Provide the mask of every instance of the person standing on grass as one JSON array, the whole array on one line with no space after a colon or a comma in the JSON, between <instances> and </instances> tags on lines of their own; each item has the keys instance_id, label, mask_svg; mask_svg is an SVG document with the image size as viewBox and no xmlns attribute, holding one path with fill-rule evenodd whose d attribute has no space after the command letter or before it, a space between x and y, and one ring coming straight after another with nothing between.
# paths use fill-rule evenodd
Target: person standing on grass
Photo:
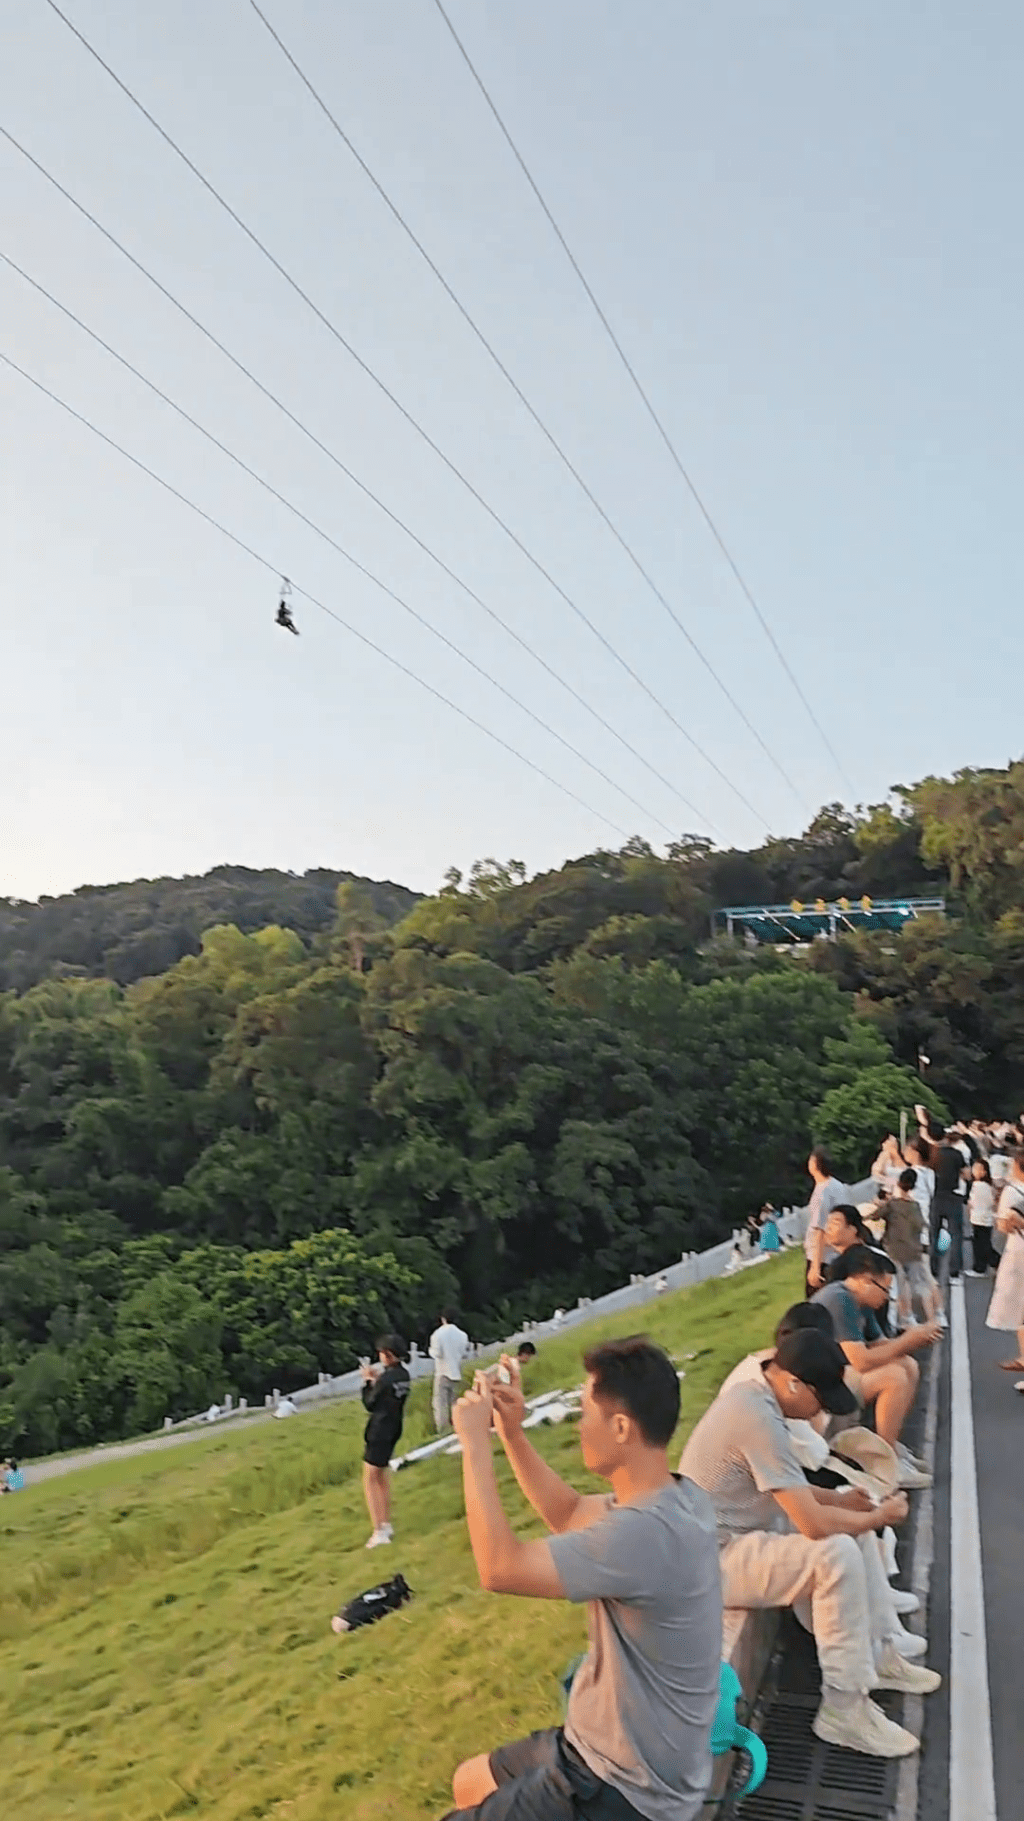
<instances>
[{"instance_id":1,"label":"person standing on grass","mask_svg":"<svg viewBox=\"0 0 1024 1821\"><path fill-rule=\"evenodd\" d=\"M830 1254L825 1237L825 1226L829 1215L833 1209L849 1200L849 1190L834 1174L832 1162L823 1147L816 1147L810 1154L807 1167L814 1185L808 1208L808 1224L804 1245L806 1260L805 1288L808 1298L825 1282L825 1265Z\"/></svg>"},{"instance_id":2,"label":"person standing on grass","mask_svg":"<svg viewBox=\"0 0 1024 1821\"><path fill-rule=\"evenodd\" d=\"M1006 1236L1006 1243L1000 1263L986 1320L989 1327L998 1330L1016 1330L1017 1342L1016 1356L999 1363L1004 1369L1024 1372L1024 1148L1012 1152L1009 1178L1001 1193L996 1216L997 1225ZM1024 1380L1016 1388L1024 1391Z\"/></svg>"},{"instance_id":3,"label":"person standing on grass","mask_svg":"<svg viewBox=\"0 0 1024 1821\"><path fill-rule=\"evenodd\" d=\"M378 1339L379 1367L367 1365L362 1368L362 1401L369 1414L364 1435L363 1479L364 1493L372 1527L371 1536L366 1545L368 1549L391 1544L394 1529L390 1521L391 1499L390 1459L402 1431L405 1406L411 1386L410 1375L404 1363L407 1351L403 1337L392 1333Z\"/></svg>"},{"instance_id":4,"label":"person standing on grass","mask_svg":"<svg viewBox=\"0 0 1024 1821\"><path fill-rule=\"evenodd\" d=\"M588 1603L589 1653L573 1678L565 1724L466 1761L454 1772L452 1821L673 1821L696 1821L711 1781L709 1734L718 1706L722 1610L714 1514L705 1493L670 1471L666 1449L679 1419L679 1378L667 1355L641 1335L602 1344L586 1354L580 1438L584 1466L610 1483L610 1494L584 1495L562 1480L532 1447L522 1428L525 1406L512 1361L503 1359L514 1381L508 1387L477 1374L473 1390L458 1400L453 1419L462 1444L467 1523L480 1581L488 1591ZM546 1540L520 1540L508 1522L499 1497L489 1436L491 1417L523 1494L553 1534Z\"/></svg>"},{"instance_id":5,"label":"person standing on grass","mask_svg":"<svg viewBox=\"0 0 1024 1821\"><path fill-rule=\"evenodd\" d=\"M458 1324L456 1312L449 1308L442 1312L440 1324L430 1337L429 1354L434 1363L434 1381L432 1407L436 1430L440 1434L451 1426L453 1406L462 1389L462 1366L470 1347L469 1337Z\"/></svg>"}]
</instances>

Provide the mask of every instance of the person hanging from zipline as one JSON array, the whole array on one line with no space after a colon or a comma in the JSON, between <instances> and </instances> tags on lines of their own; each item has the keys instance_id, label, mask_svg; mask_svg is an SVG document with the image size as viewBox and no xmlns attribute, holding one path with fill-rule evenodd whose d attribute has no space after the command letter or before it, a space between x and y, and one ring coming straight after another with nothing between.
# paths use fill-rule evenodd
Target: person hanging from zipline
<instances>
[{"instance_id":1,"label":"person hanging from zipline","mask_svg":"<svg viewBox=\"0 0 1024 1821\"><path fill-rule=\"evenodd\" d=\"M276 624L299 637L299 632L293 620L291 610L287 603L287 598L291 591L287 578L282 578L281 591L279 604L276 616Z\"/></svg>"}]
</instances>

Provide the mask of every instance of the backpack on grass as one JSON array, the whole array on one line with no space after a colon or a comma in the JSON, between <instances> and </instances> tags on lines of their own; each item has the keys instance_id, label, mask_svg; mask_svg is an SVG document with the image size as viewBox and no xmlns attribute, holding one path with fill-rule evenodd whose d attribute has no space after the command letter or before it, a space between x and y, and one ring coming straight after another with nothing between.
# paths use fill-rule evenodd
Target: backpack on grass
<instances>
[{"instance_id":1,"label":"backpack on grass","mask_svg":"<svg viewBox=\"0 0 1024 1821\"><path fill-rule=\"evenodd\" d=\"M397 1610L412 1598L412 1592L403 1575L399 1573L389 1580L381 1583L357 1596L341 1609L332 1623L332 1628L337 1632L346 1632L378 1621L388 1613Z\"/></svg>"}]
</instances>

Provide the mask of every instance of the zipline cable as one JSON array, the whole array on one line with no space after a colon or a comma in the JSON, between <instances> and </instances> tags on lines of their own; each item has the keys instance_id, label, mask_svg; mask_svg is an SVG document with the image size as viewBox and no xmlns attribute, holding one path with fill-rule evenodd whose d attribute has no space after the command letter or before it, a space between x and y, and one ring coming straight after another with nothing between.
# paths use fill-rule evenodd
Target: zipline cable
<instances>
[{"instance_id":1,"label":"zipline cable","mask_svg":"<svg viewBox=\"0 0 1024 1821\"><path fill-rule=\"evenodd\" d=\"M808 807L805 799L679 615L548 426L392 198L295 57L256 0L248 0L251 7L297 77L447 295L479 343L645 583L676 626L694 654L798 802Z\"/></svg>"},{"instance_id":2,"label":"zipline cable","mask_svg":"<svg viewBox=\"0 0 1024 1821\"><path fill-rule=\"evenodd\" d=\"M757 821L768 830L767 820L606 637L554 579L514 531L349 342L345 336L157 120L54 0L45 0L48 6L209 194L380 391L449 470L587 626L613 658Z\"/></svg>"},{"instance_id":3,"label":"zipline cable","mask_svg":"<svg viewBox=\"0 0 1024 1821\"><path fill-rule=\"evenodd\" d=\"M0 124L0 135L143 277L196 329L201 335L397 526L421 551L639 763L681 803L693 807L673 783L600 713L594 706L462 578L327 445L198 318L168 288L19 141ZM700 817L709 828L713 827L706 817Z\"/></svg>"},{"instance_id":4,"label":"zipline cable","mask_svg":"<svg viewBox=\"0 0 1024 1821\"><path fill-rule=\"evenodd\" d=\"M769 642L781 666L851 796L857 791L784 653L752 589L745 578L724 537L691 476L569 244L441 0L433 0L476 85L558 241L646 411L661 438L702 519Z\"/></svg>"},{"instance_id":5,"label":"zipline cable","mask_svg":"<svg viewBox=\"0 0 1024 1821\"><path fill-rule=\"evenodd\" d=\"M291 585L294 594L308 601L360 642L552 786L624 838L628 838L622 828L521 752L488 726L452 700L308 590L293 581ZM266 571L277 578L282 574L281 566L256 550L220 521L118 442L0 349L0 361L179 502L187 507Z\"/></svg>"},{"instance_id":6,"label":"zipline cable","mask_svg":"<svg viewBox=\"0 0 1024 1821\"><path fill-rule=\"evenodd\" d=\"M454 642L273 485L46 288L0 248L0 261L45 299L100 348L244 473L331 547L339 555L392 600L441 643L604 782L624 796L637 809L671 837L673 830L612 778ZM700 817L696 806L687 802L687 807Z\"/></svg>"}]
</instances>

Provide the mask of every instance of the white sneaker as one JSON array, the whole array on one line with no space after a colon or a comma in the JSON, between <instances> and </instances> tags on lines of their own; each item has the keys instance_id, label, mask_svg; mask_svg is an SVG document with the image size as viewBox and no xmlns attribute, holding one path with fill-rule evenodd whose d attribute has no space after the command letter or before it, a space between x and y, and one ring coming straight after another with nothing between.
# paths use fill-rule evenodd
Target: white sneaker
<instances>
[{"instance_id":1,"label":"white sneaker","mask_svg":"<svg viewBox=\"0 0 1024 1821\"><path fill-rule=\"evenodd\" d=\"M828 1690L821 1706L812 1724L812 1732L823 1742L882 1758L898 1758L908 1756L920 1749L920 1742L912 1733L890 1720L868 1696L857 1697L844 1712L828 1707Z\"/></svg>"},{"instance_id":2,"label":"white sneaker","mask_svg":"<svg viewBox=\"0 0 1024 1821\"><path fill-rule=\"evenodd\" d=\"M394 1534L393 1525L389 1522L385 1522L380 1528L382 1532L386 1534L389 1539L392 1539Z\"/></svg>"},{"instance_id":3,"label":"white sneaker","mask_svg":"<svg viewBox=\"0 0 1024 1821\"><path fill-rule=\"evenodd\" d=\"M380 1546L390 1545L392 1541L392 1537L385 1528L380 1528L375 1530L368 1541L365 1546L368 1550L376 1548Z\"/></svg>"},{"instance_id":4,"label":"white sneaker","mask_svg":"<svg viewBox=\"0 0 1024 1821\"><path fill-rule=\"evenodd\" d=\"M891 1527L887 1527L881 1532L880 1539L884 1567L887 1578L892 1579L899 1573L899 1566L896 1553L896 1539L895 1532Z\"/></svg>"},{"instance_id":5,"label":"white sneaker","mask_svg":"<svg viewBox=\"0 0 1024 1821\"><path fill-rule=\"evenodd\" d=\"M913 1466L907 1461L898 1461L896 1484L898 1489L905 1490L925 1489L933 1485L933 1476L928 1472Z\"/></svg>"},{"instance_id":6,"label":"white sneaker","mask_svg":"<svg viewBox=\"0 0 1024 1821\"><path fill-rule=\"evenodd\" d=\"M908 1590L890 1589L896 1612L902 1617L920 1611L920 1600L918 1596Z\"/></svg>"},{"instance_id":7,"label":"white sneaker","mask_svg":"<svg viewBox=\"0 0 1024 1821\"><path fill-rule=\"evenodd\" d=\"M928 1471L928 1463L923 1457L915 1453L902 1442L897 1440L894 1450L898 1458L923 1471Z\"/></svg>"},{"instance_id":8,"label":"white sneaker","mask_svg":"<svg viewBox=\"0 0 1024 1821\"><path fill-rule=\"evenodd\" d=\"M906 1661L912 1661L922 1658L927 1654L928 1642L922 1635L909 1632L901 1626L896 1628L886 1642L891 1644L900 1657Z\"/></svg>"},{"instance_id":9,"label":"white sneaker","mask_svg":"<svg viewBox=\"0 0 1024 1821\"><path fill-rule=\"evenodd\" d=\"M941 1685L942 1679L938 1672L908 1661L900 1655L891 1641L886 1641L879 1654L874 1688L920 1695L934 1693Z\"/></svg>"},{"instance_id":10,"label":"white sneaker","mask_svg":"<svg viewBox=\"0 0 1024 1821\"><path fill-rule=\"evenodd\" d=\"M944 1309L940 1309L935 1318L937 1325L943 1329L948 1329L948 1319Z\"/></svg>"},{"instance_id":11,"label":"white sneaker","mask_svg":"<svg viewBox=\"0 0 1024 1821\"><path fill-rule=\"evenodd\" d=\"M1019 1393L1024 1393L1024 1379L1015 1382L1014 1387L1015 1391Z\"/></svg>"}]
</instances>

